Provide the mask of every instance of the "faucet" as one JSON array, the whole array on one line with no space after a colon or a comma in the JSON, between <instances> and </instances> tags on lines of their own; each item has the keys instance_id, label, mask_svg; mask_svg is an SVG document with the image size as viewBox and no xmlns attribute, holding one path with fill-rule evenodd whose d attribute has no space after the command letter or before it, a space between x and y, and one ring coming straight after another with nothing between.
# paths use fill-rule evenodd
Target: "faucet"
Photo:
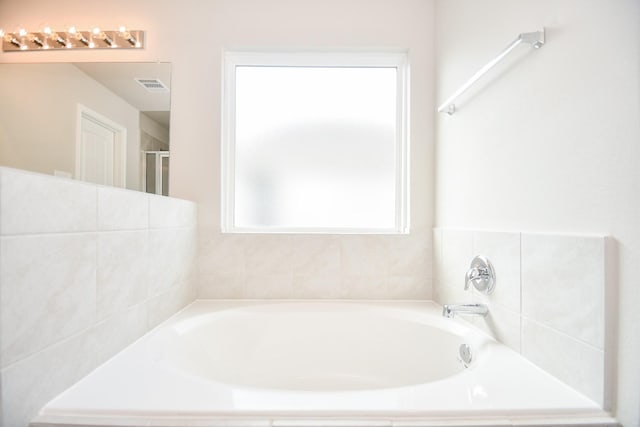
<instances>
[{"instance_id":1,"label":"faucet","mask_svg":"<svg viewBox=\"0 0 640 427\"><path fill-rule=\"evenodd\" d=\"M453 318L456 314L476 316L487 316L489 311L487 306L483 304L444 304L443 307L442 315L447 318Z\"/></svg>"},{"instance_id":2,"label":"faucet","mask_svg":"<svg viewBox=\"0 0 640 427\"><path fill-rule=\"evenodd\" d=\"M484 294L489 295L495 290L495 273L491 264L487 258L479 254L472 260L471 265L465 276L465 283L464 290L466 291L470 288L470 284L473 284L476 290ZM456 314L476 316L487 316L489 310L487 306L483 304L444 304L442 314L446 318L453 318Z\"/></svg>"}]
</instances>

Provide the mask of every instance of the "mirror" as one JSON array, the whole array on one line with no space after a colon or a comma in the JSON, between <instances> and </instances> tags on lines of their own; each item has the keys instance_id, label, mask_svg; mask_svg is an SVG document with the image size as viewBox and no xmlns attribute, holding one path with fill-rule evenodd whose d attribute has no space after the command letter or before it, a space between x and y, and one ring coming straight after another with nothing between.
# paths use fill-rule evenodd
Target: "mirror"
<instances>
[{"instance_id":1,"label":"mirror","mask_svg":"<svg viewBox=\"0 0 640 427\"><path fill-rule=\"evenodd\" d=\"M126 188L168 195L170 99L171 63L48 63L8 64L0 64L0 166L4 166Z\"/></svg>"}]
</instances>

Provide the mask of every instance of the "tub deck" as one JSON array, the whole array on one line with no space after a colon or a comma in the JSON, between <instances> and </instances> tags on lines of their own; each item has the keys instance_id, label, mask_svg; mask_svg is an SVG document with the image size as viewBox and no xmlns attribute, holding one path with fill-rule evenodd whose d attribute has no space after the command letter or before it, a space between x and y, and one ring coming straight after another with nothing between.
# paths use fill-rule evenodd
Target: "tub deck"
<instances>
[{"instance_id":1,"label":"tub deck","mask_svg":"<svg viewBox=\"0 0 640 427\"><path fill-rule=\"evenodd\" d=\"M130 426L244 426L261 427L326 426L345 427L349 426L396 427L486 425L497 426L510 425L531 426L536 425L613 426L618 424L592 401L535 366L510 349L484 336L485 348L476 363L446 378L421 384L370 389L335 390L327 389L290 390L224 383L193 374L176 365L167 352L167 331L174 331L190 319L205 314L275 304L280 302L215 301L201 300L195 302L137 341L46 405L32 423L34 427L69 425ZM431 302L329 302L325 304L355 304L368 310L402 310L405 318L437 325L452 326L455 333L483 334L466 326L465 322L440 317L441 307Z\"/></svg>"}]
</instances>

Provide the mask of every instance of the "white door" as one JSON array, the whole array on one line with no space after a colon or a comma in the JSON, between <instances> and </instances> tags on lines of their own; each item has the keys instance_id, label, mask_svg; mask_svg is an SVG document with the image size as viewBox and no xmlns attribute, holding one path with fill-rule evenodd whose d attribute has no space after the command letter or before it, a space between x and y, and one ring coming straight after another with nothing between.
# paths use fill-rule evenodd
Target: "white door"
<instances>
[{"instance_id":1,"label":"white door","mask_svg":"<svg viewBox=\"0 0 640 427\"><path fill-rule=\"evenodd\" d=\"M77 139L76 146L76 179L98 184L122 187L126 186L126 128L99 114L78 103Z\"/></svg>"},{"instance_id":2,"label":"white door","mask_svg":"<svg viewBox=\"0 0 640 427\"><path fill-rule=\"evenodd\" d=\"M114 131L102 125L83 115L81 127L81 164L80 179L84 181L88 181L93 183L107 185L114 185L114 151L116 139L116 135Z\"/></svg>"}]
</instances>

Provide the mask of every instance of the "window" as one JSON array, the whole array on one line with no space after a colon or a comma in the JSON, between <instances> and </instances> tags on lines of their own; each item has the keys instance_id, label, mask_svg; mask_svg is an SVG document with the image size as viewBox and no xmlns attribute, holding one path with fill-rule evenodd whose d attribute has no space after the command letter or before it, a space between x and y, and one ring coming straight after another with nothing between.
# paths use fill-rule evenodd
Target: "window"
<instances>
[{"instance_id":1,"label":"window","mask_svg":"<svg viewBox=\"0 0 640 427\"><path fill-rule=\"evenodd\" d=\"M222 161L222 229L226 232L314 232L337 233L405 233L408 227L407 166L407 95L408 73L405 53L306 53L226 52L225 56Z\"/></svg>"}]
</instances>

